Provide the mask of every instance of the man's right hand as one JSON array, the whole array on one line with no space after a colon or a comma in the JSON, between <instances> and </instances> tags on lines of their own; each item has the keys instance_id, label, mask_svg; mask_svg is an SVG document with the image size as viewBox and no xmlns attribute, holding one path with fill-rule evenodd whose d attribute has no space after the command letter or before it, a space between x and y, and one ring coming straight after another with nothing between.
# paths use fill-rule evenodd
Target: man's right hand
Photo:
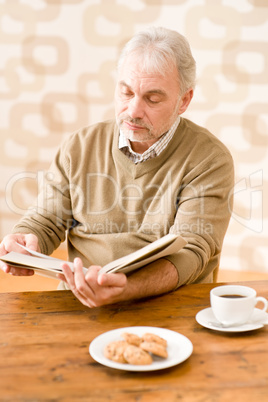
<instances>
[{"instance_id":1,"label":"man's right hand","mask_svg":"<svg viewBox=\"0 0 268 402\"><path fill-rule=\"evenodd\" d=\"M17 233L19 234L12 234L5 236L3 240L0 245L0 257L12 251L24 254L28 254L26 250L25 250L16 243L18 243L34 251L41 252L38 243L38 239L36 235L32 234L23 234ZM1 261L0 262L0 267L5 273L9 273L16 276L29 276L34 274L33 270L12 267Z\"/></svg>"}]
</instances>

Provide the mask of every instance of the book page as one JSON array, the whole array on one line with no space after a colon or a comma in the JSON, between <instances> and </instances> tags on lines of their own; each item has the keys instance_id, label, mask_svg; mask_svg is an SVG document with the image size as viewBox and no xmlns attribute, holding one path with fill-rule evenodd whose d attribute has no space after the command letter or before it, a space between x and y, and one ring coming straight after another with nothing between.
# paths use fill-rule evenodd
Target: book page
<instances>
[{"instance_id":1,"label":"book page","mask_svg":"<svg viewBox=\"0 0 268 402\"><path fill-rule=\"evenodd\" d=\"M122 272L126 273L137 269L155 260L163 257L177 252L187 244L186 240L179 235L167 234L167 235L130 254L105 265L100 271L99 274L104 272L109 273Z\"/></svg>"},{"instance_id":2,"label":"book page","mask_svg":"<svg viewBox=\"0 0 268 402\"><path fill-rule=\"evenodd\" d=\"M51 277L56 278L58 273L63 273L62 269L61 267L62 263L66 262L70 267L73 272L73 263L50 257L46 256L42 254L42 257L38 257L31 255L27 255L15 252L11 252L1 257L0 256L0 260L5 262L11 266L18 268L32 269L40 273L43 272L47 276ZM84 275L87 271L87 268L83 268ZM29 252L33 252L30 249Z\"/></svg>"},{"instance_id":3,"label":"book page","mask_svg":"<svg viewBox=\"0 0 268 402\"><path fill-rule=\"evenodd\" d=\"M25 250L30 254L37 257L44 258L52 260L54 260L63 261L54 257L49 256L36 251L30 249L25 246L22 245L17 242L15 243Z\"/></svg>"}]
</instances>

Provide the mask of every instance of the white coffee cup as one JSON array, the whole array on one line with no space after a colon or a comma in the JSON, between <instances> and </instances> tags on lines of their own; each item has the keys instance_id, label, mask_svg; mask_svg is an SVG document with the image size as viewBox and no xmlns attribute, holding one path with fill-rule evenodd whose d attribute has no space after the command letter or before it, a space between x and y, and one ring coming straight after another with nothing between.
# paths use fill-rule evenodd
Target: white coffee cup
<instances>
[{"instance_id":1,"label":"white coffee cup","mask_svg":"<svg viewBox=\"0 0 268 402\"><path fill-rule=\"evenodd\" d=\"M210 300L213 313L216 319L225 326L233 326L242 325L248 322L253 314L257 302L262 302L265 306L260 310L266 311L268 306L268 301L263 297L257 297L255 289L246 286L238 285L224 285L213 288L210 293Z\"/></svg>"}]
</instances>

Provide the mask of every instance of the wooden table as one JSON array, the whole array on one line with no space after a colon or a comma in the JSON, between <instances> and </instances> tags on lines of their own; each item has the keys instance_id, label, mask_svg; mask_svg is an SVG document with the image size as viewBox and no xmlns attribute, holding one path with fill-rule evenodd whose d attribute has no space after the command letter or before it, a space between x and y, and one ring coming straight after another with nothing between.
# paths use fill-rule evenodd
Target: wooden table
<instances>
[{"instance_id":1,"label":"wooden table","mask_svg":"<svg viewBox=\"0 0 268 402\"><path fill-rule=\"evenodd\" d=\"M99 401L114 401L118 402L139 401L161 402L170 401L204 402L241 401L268 401L268 326L255 331L234 334L212 331L201 326L195 320L196 313L209 306L209 291L214 285L191 285L186 286L171 294L144 301L134 302L91 309L86 308L76 300L70 291L29 292L19 293L4 293L0 295L0 401ZM164 327L183 334L193 342L193 354L184 362L171 368L153 372L135 372L121 371L103 366L93 360L88 351L90 342L97 336L106 331L122 327L143 325L148 326ZM268 281L256 282L245 283L256 289L259 295L268 296Z\"/></svg>"}]
</instances>

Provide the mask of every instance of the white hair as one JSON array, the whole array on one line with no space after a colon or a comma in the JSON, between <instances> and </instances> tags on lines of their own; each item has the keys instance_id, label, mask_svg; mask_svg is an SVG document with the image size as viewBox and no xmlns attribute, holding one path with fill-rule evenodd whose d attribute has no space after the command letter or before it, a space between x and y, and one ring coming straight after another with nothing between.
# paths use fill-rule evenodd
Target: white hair
<instances>
[{"instance_id":1,"label":"white hair","mask_svg":"<svg viewBox=\"0 0 268 402\"><path fill-rule=\"evenodd\" d=\"M131 38L124 47L119 58L118 65L119 71L125 59L130 55L137 57L143 70L147 72L156 72L162 75L170 71L173 65L175 65L177 69L181 95L191 88L195 88L196 72L196 64L191 52L189 44L186 38L182 35L175 31L161 27L152 27L144 31L139 32Z\"/></svg>"}]
</instances>

